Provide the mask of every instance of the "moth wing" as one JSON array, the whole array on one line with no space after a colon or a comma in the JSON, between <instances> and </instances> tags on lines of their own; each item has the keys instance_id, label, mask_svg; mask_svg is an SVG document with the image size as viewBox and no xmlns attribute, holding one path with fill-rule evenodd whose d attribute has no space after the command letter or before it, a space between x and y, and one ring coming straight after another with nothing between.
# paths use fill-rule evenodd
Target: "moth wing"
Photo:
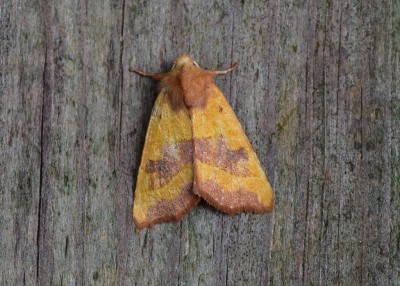
<instances>
[{"instance_id":1,"label":"moth wing","mask_svg":"<svg viewBox=\"0 0 400 286\"><path fill-rule=\"evenodd\" d=\"M221 92L216 86L212 85L209 89L207 102L205 107L196 107L191 109L192 128L194 141L194 192L202 197L210 204L219 210L232 214L243 212L263 213L272 210L274 201L273 193L270 185L257 157L234 112Z\"/></svg>"},{"instance_id":2,"label":"moth wing","mask_svg":"<svg viewBox=\"0 0 400 286\"><path fill-rule=\"evenodd\" d=\"M177 110L172 110L168 96L163 88L154 105L147 132L138 174L133 210L134 222L139 229L150 227L156 224L166 222L180 220L183 215L199 202L200 198L193 193L193 148L191 123L188 109L184 108Z\"/></svg>"}]
</instances>

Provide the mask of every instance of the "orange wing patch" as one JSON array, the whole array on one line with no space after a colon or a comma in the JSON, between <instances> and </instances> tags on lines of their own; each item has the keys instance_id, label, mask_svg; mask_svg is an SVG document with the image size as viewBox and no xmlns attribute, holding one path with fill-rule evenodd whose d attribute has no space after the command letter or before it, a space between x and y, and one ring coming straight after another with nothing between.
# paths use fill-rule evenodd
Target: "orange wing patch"
<instances>
[{"instance_id":1,"label":"orange wing patch","mask_svg":"<svg viewBox=\"0 0 400 286\"><path fill-rule=\"evenodd\" d=\"M233 111L221 92L216 86L212 85L208 90L208 99L205 107L192 107L191 112L192 129L194 140L194 152L195 192L216 208L227 213L253 212L260 213L272 210L274 201L272 190L258 159L242 129L240 124Z\"/></svg>"},{"instance_id":2,"label":"orange wing patch","mask_svg":"<svg viewBox=\"0 0 400 286\"><path fill-rule=\"evenodd\" d=\"M134 205L134 219L135 223L139 229L146 228L159 223L178 220L194 206L199 202L200 198L192 192L193 178L193 147L191 126L188 108L182 108L173 112L167 93L162 89L157 99L151 117L147 133L137 180Z\"/></svg>"}]
</instances>

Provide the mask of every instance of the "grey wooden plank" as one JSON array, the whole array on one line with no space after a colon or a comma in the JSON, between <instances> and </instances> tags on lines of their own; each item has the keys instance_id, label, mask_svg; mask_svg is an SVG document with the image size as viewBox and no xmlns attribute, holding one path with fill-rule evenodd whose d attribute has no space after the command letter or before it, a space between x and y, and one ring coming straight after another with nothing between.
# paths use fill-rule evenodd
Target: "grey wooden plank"
<instances>
[{"instance_id":1,"label":"grey wooden plank","mask_svg":"<svg viewBox=\"0 0 400 286\"><path fill-rule=\"evenodd\" d=\"M45 1L32 3L5 1L1 3L0 172L1 209L0 216L1 284L178 285L333 285L398 285L400 269L399 237L400 141L399 25L400 5L397 1L321 1L148 1L94 2L82 1ZM201 66L214 69L225 68L237 61L241 64L235 72L217 78L217 83L231 104L265 168L276 195L274 214L227 216L201 203L179 222L159 225L149 230L138 231L134 226L131 212L136 176L147 126L157 91L155 83L128 73L129 65L149 71L167 71L173 62L182 53L189 53Z\"/></svg>"},{"instance_id":2,"label":"grey wooden plank","mask_svg":"<svg viewBox=\"0 0 400 286\"><path fill-rule=\"evenodd\" d=\"M1 265L0 270L0 284L9 285L35 284L37 272L37 254L38 208L40 181L41 159L41 133L42 99L43 89L42 82L44 58L41 27L41 13L40 6L36 3L23 3L19 1L6 1L1 3L0 33L1 37L0 50L0 178L0 231L1 235L0 246Z\"/></svg>"}]
</instances>

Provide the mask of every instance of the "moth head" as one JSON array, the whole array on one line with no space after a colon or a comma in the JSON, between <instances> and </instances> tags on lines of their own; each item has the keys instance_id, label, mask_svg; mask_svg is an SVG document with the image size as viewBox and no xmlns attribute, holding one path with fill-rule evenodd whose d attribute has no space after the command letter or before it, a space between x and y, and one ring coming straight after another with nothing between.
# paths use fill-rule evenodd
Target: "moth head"
<instances>
[{"instance_id":1,"label":"moth head","mask_svg":"<svg viewBox=\"0 0 400 286\"><path fill-rule=\"evenodd\" d=\"M192 65L198 67L200 66L192 59L192 58L185 54L183 55L181 55L174 63L174 64L172 68L173 69L177 68L178 69L183 67L187 65Z\"/></svg>"}]
</instances>

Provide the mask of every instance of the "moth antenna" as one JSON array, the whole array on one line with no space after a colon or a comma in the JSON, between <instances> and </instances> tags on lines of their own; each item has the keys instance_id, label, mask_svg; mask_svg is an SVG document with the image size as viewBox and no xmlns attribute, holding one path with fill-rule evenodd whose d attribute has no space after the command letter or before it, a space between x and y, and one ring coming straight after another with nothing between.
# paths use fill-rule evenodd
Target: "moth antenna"
<instances>
[{"instance_id":1,"label":"moth antenna","mask_svg":"<svg viewBox=\"0 0 400 286\"><path fill-rule=\"evenodd\" d=\"M164 77L166 73L162 72L160 73L147 73L135 68L129 67L129 71L132 72L133 72L144 77L148 77L153 79L159 81Z\"/></svg>"},{"instance_id":2,"label":"moth antenna","mask_svg":"<svg viewBox=\"0 0 400 286\"><path fill-rule=\"evenodd\" d=\"M215 76L225 74L230 72L234 70L238 67L239 63L235 63L233 66L227 69L223 70L216 71L212 70L207 70L207 71Z\"/></svg>"}]
</instances>

